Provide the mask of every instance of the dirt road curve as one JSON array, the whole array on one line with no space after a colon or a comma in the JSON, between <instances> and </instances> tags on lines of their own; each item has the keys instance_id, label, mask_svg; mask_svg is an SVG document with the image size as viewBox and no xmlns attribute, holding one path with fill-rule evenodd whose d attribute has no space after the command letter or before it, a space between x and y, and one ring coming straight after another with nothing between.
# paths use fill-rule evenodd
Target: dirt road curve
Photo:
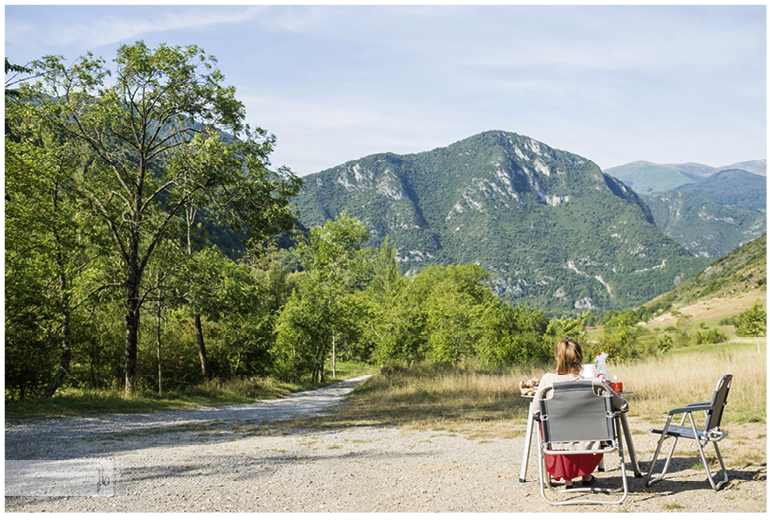
<instances>
[{"instance_id":1,"label":"dirt road curve","mask_svg":"<svg viewBox=\"0 0 770 520\"><path fill-rule=\"evenodd\" d=\"M648 488L629 471L630 494L621 505L552 507L543 502L538 490L536 457L530 457L526 483L519 482L524 438L496 439L475 439L448 432L402 430L394 428L359 427L328 431L293 430L274 435L250 435L249 427L298 415L319 413L339 403L361 378L316 391L298 394L275 401L179 412L6 423L6 480L15 476L7 470L16 461L68 460L106 462L113 471L108 489L92 496L6 496L5 512L514 512L545 511L572 512L766 512L766 425L748 425L730 430L730 437L720 444L724 452L760 453L733 460L729 469L731 481L727 488L715 493L706 482L703 468L694 467L695 455L691 447L679 447L667 479ZM630 419L634 440L643 471L651 456L654 440L647 426ZM603 481L618 481L620 473L612 456L607 458L607 471L596 474Z\"/></svg>"}]
</instances>

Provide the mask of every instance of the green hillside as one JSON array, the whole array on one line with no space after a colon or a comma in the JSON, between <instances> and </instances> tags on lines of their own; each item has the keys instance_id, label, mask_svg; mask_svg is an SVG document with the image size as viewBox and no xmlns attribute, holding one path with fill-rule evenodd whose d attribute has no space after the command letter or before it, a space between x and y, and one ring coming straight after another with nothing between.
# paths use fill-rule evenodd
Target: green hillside
<instances>
[{"instance_id":1,"label":"green hillside","mask_svg":"<svg viewBox=\"0 0 770 520\"><path fill-rule=\"evenodd\" d=\"M644 196L643 198L652 212L657 227L668 236L697 256L717 258L727 254L742 244L752 241L766 231L766 214L765 210L735 205L724 205L696 193L678 190Z\"/></svg>"},{"instance_id":2,"label":"green hillside","mask_svg":"<svg viewBox=\"0 0 770 520\"><path fill-rule=\"evenodd\" d=\"M766 289L767 265L767 235L765 233L756 239L715 260L707 267L679 285L673 290L656 298L657 302L668 302L679 305L698 301L707 298L722 298L757 289Z\"/></svg>"},{"instance_id":3,"label":"green hillside","mask_svg":"<svg viewBox=\"0 0 770 520\"><path fill-rule=\"evenodd\" d=\"M557 150L527 137L507 132L489 131L429 152L408 155L376 154L305 177L306 187L296 198L302 224L312 228L345 211L367 224L375 246L388 234L396 245L402 271L411 273L432 264L479 264L491 274L490 282L496 293L509 302L536 306L552 314L571 313L593 308L594 312L637 306L670 289L708 264L705 259L695 257L656 228L650 210L636 193L599 169L593 162L568 152Z\"/></svg>"},{"instance_id":4,"label":"green hillside","mask_svg":"<svg viewBox=\"0 0 770 520\"><path fill-rule=\"evenodd\" d=\"M737 205L755 209L765 209L767 204L767 178L741 170L733 169L721 171L701 181L680 186L678 190L700 195L725 205Z\"/></svg>"}]
</instances>

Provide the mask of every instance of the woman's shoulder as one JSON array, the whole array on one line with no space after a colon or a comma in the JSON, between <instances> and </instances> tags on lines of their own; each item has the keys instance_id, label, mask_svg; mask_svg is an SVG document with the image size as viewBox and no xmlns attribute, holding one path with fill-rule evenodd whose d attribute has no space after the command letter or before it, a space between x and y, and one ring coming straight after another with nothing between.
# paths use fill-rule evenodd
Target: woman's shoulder
<instances>
[{"instance_id":1,"label":"woman's shoulder","mask_svg":"<svg viewBox=\"0 0 770 520\"><path fill-rule=\"evenodd\" d=\"M583 378L578 375L570 374L566 374L562 375L550 372L545 374L544 374L540 381L540 386L550 383L558 382L573 381L578 380Z\"/></svg>"}]
</instances>

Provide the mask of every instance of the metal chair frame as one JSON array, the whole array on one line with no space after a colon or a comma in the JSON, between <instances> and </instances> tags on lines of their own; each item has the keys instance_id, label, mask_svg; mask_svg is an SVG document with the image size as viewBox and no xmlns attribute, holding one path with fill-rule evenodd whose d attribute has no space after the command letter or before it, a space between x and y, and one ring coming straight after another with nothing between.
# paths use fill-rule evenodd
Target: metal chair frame
<instances>
[{"instance_id":1,"label":"metal chair frame","mask_svg":"<svg viewBox=\"0 0 770 520\"><path fill-rule=\"evenodd\" d=\"M707 474L708 480L712 488L717 491L730 481L717 443L729 435L720 429L721 421L733 375L728 374L722 376L717 383L711 402L692 403L686 406L670 410L667 421L663 429L654 429L650 432L660 435L655 453L649 468L645 481L645 486L649 486L653 483L663 479L668 469L679 438L686 438L694 440ZM708 464L704 451L709 442L713 443L724 477L721 481L715 482ZM663 443L669 436L674 439L661 474L657 478L651 479L652 473ZM703 411L705 416L705 425L703 429L697 428L692 412ZM682 418L678 425L671 425L673 417L682 413ZM684 426L685 420L689 418L690 426Z\"/></svg>"},{"instance_id":2,"label":"metal chair frame","mask_svg":"<svg viewBox=\"0 0 770 520\"><path fill-rule=\"evenodd\" d=\"M540 482L540 490L542 498L551 505L583 504L618 504L624 501L628 493L628 487L622 442L620 418L621 412L612 410L611 399L611 390L609 386L597 380L556 383L539 388L535 400L540 403L540 410L533 418L541 424L541 436L538 443ZM545 469L544 454L556 455L587 454L603 454L619 452L622 486L615 488L599 487L595 486L555 489ZM549 411L549 403L565 392L576 393L582 393L586 400L591 399L597 400L592 406L602 408L592 415L581 417L576 416L568 417L554 416L553 411ZM561 501L551 500L546 494L546 488L556 494L584 492L618 493L624 491L618 500L603 500L588 498L569 498ZM600 441L606 444L604 448L584 450L566 450L553 449L552 442ZM582 437L579 433L565 435L564 429L551 428L553 422L581 423L575 430L584 429ZM553 390L553 396L548 399L540 398L549 390ZM596 395L595 388L603 388L606 395Z\"/></svg>"}]
</instances>

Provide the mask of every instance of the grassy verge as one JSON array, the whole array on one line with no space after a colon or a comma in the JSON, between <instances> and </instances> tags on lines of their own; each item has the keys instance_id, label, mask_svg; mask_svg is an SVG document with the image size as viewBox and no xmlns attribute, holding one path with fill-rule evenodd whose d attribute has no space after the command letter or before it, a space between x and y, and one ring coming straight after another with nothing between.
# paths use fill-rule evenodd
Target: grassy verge
<instances>
[{"instance_id":1,"label":"grassy verge","mask_svg":"<svg viewBox=\"0 0 770 520\"><path fill-rule=\"evenodd\" d=\"M404 428L427 429L480 437L508 437L523 435L530 400L521 397L518 382L554 369L551 365L543 366L531 365L485 372L476 368L453 369L419 366L406 371L372 377L350 395L345 406L339 407L322 417L299 419L276 425L255 428L255 432L295 428L340 428L356 426L396 426ZM690 403L710 400L717 380L722 374L731 373L734 377L723 423L766 422L766 350L764 346L758 354L755 345L723 344L700 349L696 352L675 351L664 357L624 364L608 363L611 374L616 374L633 393L627 396L630 406L629 416L663 424L669 409Z\"/></svg>"},{"instance_id":2,"label":"grassy verge","mask_svg":"<svg viewBox=\"0 0 770 520\"><path fill-rule=\"evenodd\" d=\"M756 345L732 343L717 345L706 345L672 352L667 356L636 363L608 367L611 373L617 373L624 382L624 387L633 390L634 394L628 398L631 408L631 414L656 421L665 416L670 409L690 403L710 400L716 383L721 375L730 373L734 376L724 418L725 422L766 422L766 404L767 358L766 343L757 351Z\"/></svg>"},{"instance_id":3,"label":"grassy verge","mask_svg":"<svg viewBox=\"0 0 770 520\"><path fill-rule=\"evenodd\" d=\"M21 419L73 416L85 416L112 413L145 413L213 406L250 403L259 400L275 399L296 392L314 389L355 376L374 372L373 368L362 364L338 362L336 378L330 379L323 385L307 383L299 384L285 383L269 378L248 378L225 381L214 381L185 389L165 392L161 395L151 390L144 390L131 397L124 397L122 390L94 390L70 388L63 388L50 400L11 402L5 402L5 417L11 419ZM331 378L330 372L327 377Z\"/></svg>"}]
</instances>

